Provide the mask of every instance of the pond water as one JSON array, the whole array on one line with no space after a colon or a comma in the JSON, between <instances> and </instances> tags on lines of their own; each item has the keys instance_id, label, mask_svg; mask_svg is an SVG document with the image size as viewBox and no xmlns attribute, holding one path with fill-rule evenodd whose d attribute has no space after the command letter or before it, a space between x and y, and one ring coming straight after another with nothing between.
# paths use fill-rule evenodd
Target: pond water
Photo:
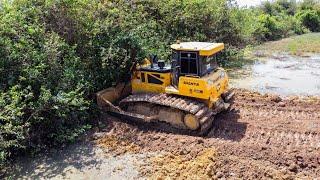
<instances>
[{"instance_id":1,"label":"pond water","mask_svg":"<svg viewBox=\"0 0 320 180\"><path fill-rule=\"evenodd\" d=\"M269 58L265 58L257 60L252 64L246 65L243 69L229 72L230 76L230 82L232 87L249 89L263 93L274 93L279 94L284 96L291 95L320 95L320 54L315 54L305 57L294 56L286 54L279 55L274 55Z\"/></svg>"}]
</instances>

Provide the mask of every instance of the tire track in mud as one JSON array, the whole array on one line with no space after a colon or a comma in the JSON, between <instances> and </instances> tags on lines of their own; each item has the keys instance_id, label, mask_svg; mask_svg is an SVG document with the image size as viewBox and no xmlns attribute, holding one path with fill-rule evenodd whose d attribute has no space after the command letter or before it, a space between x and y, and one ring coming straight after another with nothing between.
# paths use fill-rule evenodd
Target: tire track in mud
<instances>
[{"instance_id":1,"label":"tire track in mud","mask_svg":"<svg viewBox=\"0 0 320 180\"><path fill-rule=\"evenodd\" d=\"M271 111L267 109L262 109L262 108L258 110L254 109L248 110L242 113L243 116L255 117L259 119L254 119L255 121L260 120L265 120L265 118L271 119L275 118L286 116L292 120L302 120L300 121L309 120L316 120L320 118L319 113L313 112L295 111L294 110L290 111L280 110L276 109Z\"/></svg>"},{"instance_id":2,"label":"tire track in mud","mask_svg":"<svg viewBox=\"0 0 320 180\"><path fill-rule=\"evenodd\" d=\"M262 95L245 90L235 90L236 95L232 103L231 110L220 114L216 117L213 128L206 137L199 137L183 135L179 134L179 130L175 133L167 133L160 130L153 130L148 128L148 126L138 127L119 122L110 124L111 133L115 135L126 139L140 146L142 152L153 152L164 151L187 156L194 157L202 150L206 148L215 148L219 153L216 162L214 172L218 177L255 179L258 178L278 178L282 179L301 178L316 178L320 176L320 99L305 100L297 99L282 99L273 95Z\"/></svg>"},{"instance_id":3,"label":"tire track in mud","mask_svg":"<svg viewBox=\"0 0 320 180\"><path fill-rule=\"evenodd\" d=\"M296 173L303 172L312 177L319 177L320 173L320 110L319 101L307 102L302 101L282 100L277 97L271 96L263 96L257 93L252 93L245 90L239 90L232 105L233 110L225 113L217 117L214 127L207 137L217 139L222 142L215 143L219 147L223 146L220 151L230 155L237 154L241 157L252 159L250 156L263 161L270 162L280 167ZM237 142L233 145L228 146L226 142ZM235 153L232 149L237 149ZM304 177L303 175L298 177ZM255 151L250 150L255 149Z\"/></svg>"},{"instance_id":4,"label":"tire track in mud","mask_svg":"<svg viewBox=\"0 0 320 180\"><path fill-rule=\"evenodd\" d=\"M241 137L241 142L248 142L252 141L255 143L267 144L271 147L273 145L285 148L299 147L319 149L320 147L320 106L318 102L308 103L299 101L283 100L276 96L270 96L266 95L261 98L262 95L255 93L251 93L245 90L239 90L232 105L232 111L227 112L217 117L215 126L209 134L209 137L216 137L233 140L239 140ZM243 98L245 93L250 97ZM236 117L235 121L228 121L234 118L235 115ZM246 127L239 128L241 124ZM252 102L255 102L259 105L252 104Z\"/></svg>"},{"instance_id":5,"label":"tire track in mud","mask_svg":"<svg viewBox=\"0 0 320 180\"><path fill-rule=\"evenodd\" d=\"M304 134L304 133L280 131L267 129L260 129L258 133L255 129L255 131L247 131L245 135L239 143L248 144L252 143L253 144L258 144L272 146L280 147L284 149L301 148L299 147L305 148L320 149L320 134ZM213 138L218 138L226 140L231 140L235 139L237 132L231 130L215 128L208 135L208 137Z\"/></svg>"}]
</instances>

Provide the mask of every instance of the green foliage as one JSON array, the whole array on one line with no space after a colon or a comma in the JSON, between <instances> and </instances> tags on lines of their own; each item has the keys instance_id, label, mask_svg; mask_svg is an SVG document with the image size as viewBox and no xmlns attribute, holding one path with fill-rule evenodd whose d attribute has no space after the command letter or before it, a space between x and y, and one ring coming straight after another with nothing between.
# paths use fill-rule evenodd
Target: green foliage
<instances>
[{"instance_id":1,"label":"green foliage","mask_svg":"<svg viewBox=\"0 0 320 180\"><path fill-rule=\"evenodd\" d=\"M88 90L86 86L90 83L85 79L84 68L72 45L68 44L55 32L46 30L45 23L40 21L43 16L43 11L32 2L28 1L16 1L12 4L8 3L4 5L0 18L0 44L1 48L0 61L0 80L1 84L0 109L0 147L1 161L23 150L36 149L43 148L43 145L56 145L72 140L70 137L79 135L82 129L87 127L86 122L88 122L90 109L90 102L86 98ZM38 5L42 5L39 1Z\"/></svg>"},{"instance_id":2,"label":"green foliage","mask_svg":"<svg viewBox=\"0 0 320 180\"><path fill-rule=\"evenodd\" d=\"M299 9L302 10L312 10L314 9L319 10L320 8L320 1L318 0L303 0L299 5Z\"/></svg>"},{"instance_id":3,"label":"green foliage","mask_svg":"<svg viewBox=\"0 0 320 180\"><path fill-rule=\"evenodd\" d=\"M270 15L267 15L263 14L259 16L258 22L261 26L258 28L256 32L255 32L257 36L261 36L261 40L274 40L279 39L282 37L283 33L282 24L274 17Z\"/></svg>"},{"instance_id":4,"label":"green foliage","mask_svg":"<svg viewBox=\"0 0 320 180\"><path fill-rule=\"evenodd\" d=\"M320 30L320 10L313 10L307 9L309 10L303 10L301 11L296 15L297 17L303 25L309 29L310 31L315 32L319 32Z\"/></svg>"},{"instance_id":5,"label":"green foliage","mask_svg":"<svg viewBox=\"0 0 320 180\"><path fill-rule=\"evenodd\" d=\"M94 93L119 81L127 80L129 76L128 71L133 62L142 60L150 54L157 54L163 59L167 60L170 55L169 44L177 40L214 41L225 42L229 47L236 46L243 42L241 34L241 25L237 23L234 13L236 8L225 0L200 0L176 1L172 0L158 1L154 0L131 2L124 0L102 1L76 0L51 0L47 1L33 0L15 0L13 1L2 1L0 15L0 84L1 88L0 105L0 154L1 162L18 153L32 151L73 141L93 123L89 120L95 119ZM232 50L232 54L224 53L226 59L238 53Z\"/></svg>"},{"instance_id":6,"label":"green foliage","mask_svg":"<svg viewBox=\"0 0 320 180\"><path fill-rule=\"evenodd\" d=\"M157 54L161 59L169 60L170 54L169 45L177 40L186 41L199 41L222 42L226 43L226 49L221 56L220 64L227 66L242 59L242 48L249 44L259 43L268 40L274 40L294 34L300 34L306 32L306 27L313 31L318 31L319 12L318 3L304 2L298 5L292 1L280 0L273 3L265 3L262 7L249 9L240 8L231 0L140 0L136 1L118 0L46 0L2 0L0 6L0 163L18 153L32 151L73 141L82 133L91 126L97 115L94 99L94 93L120 81L125 81L130 77L128 72L133 62L142 60L150 54Z\"/></svg>"},{"instance_id":7,"label":"green foliage","mask_svg":"<svg viewBox=\"0 0 320 180\"><path fill-rule=\"evenodd\" d=\"M288 15L294 15L296 11L297 8L296 1L292 0L277 0L273 2L269 1L265 1L261 4L260 8L264 13L272 16L276 16L282 13L284 13Z\"/></svg>"},{"instance_id":8,"label":"green foliage","mask_svg":"<svg viewBox=\"0 0 320 180\"><path fill-rule=\"evenodd\" d=\"M318 21L319 16L318 9L320 3L313 0L306 0L300 3L296 3L296 1L290 0L278 0L273 2L267 1L263 2L259 8L263 13L260 13L259 17L257 21L258 26L254 32L253 35L258 41L277 40L281 38L296 34L302 34L311 31L319 31L318 26L319 28Z\"/></svg>"}]
</instances>

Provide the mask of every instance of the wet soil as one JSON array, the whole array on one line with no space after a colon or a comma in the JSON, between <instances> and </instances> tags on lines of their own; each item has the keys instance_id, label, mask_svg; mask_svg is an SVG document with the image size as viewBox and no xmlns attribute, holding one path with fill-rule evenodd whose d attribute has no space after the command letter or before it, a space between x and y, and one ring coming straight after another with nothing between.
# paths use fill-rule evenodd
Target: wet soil
<instances>
[{"instance_id":1,"label":"wet soil","mask_svg":"<svg viewBox=\"0 0 320 180\"><path fill-rule=\"evenodd\" d=\"M139 124L116 118L109 115L103 115L102 120L106 126L99 131L86 137L86 140L63 149L33 158L28 158L20 161L8 175L14 179L115 179L233 179L315 179L320 177L320 98L310 98L288 97L283 99L278 96L267 94L263 95L246 90L236 89L234 98L231 103L231 109L216 116L213 129L204 137L193 136L184 134L179 131L157 124Z\"/></svg>"},{"instance_id":2,"label":"wet soil","mask_svg":"<svg viewBox=\"0 0 320 180\"><path fill-rule=\"evenodd\" d=\"M209 178L229 178L233 179L242 178L249 179L272 178L283 179L306 178L320 178L320 99L314 98L289 98L283 99L274 95L264 95L246 90L238 89L229 111L222 113L216 117L213 128L206 137L201 137L182 135L177 132L169 133L162 127L137 126L133 123L128 124L110 116L106 115L105 120L108 124L104 135L99 135L98 139L116 137L125 143L118 145L114 152L125 153L132 148L135 152L144 153L154 153L160 155L145 159L148 165L140 167L141 177L150 177L151 179L171 177L179 179L193 179L199 171L202 179ZM96 140L98 145L104 146L101 140ZM181 170L180 166L190 170L186 171ZM199 170L192 170L195 166ZM205 156L207 151L212 152Z\"/></svg>"},{"instance_id":3,"label":"wet soil","mask_svg":"<svg viewBox=\"0 0 320 180\"><path fill-rule=\"evenodd\" d=\"M31 157L19 157L11 168L7 168L5 179L52 179L56 180L67 179L76 180L83 179L88 180L92 179L96 180L105 179L111 180L126 179L137 179L141 176L138 168L144 164L143 160L147 155L140 153L126 153L122 152L118 154L114 153L115 149L111 148L99 147L92 140L88 139L68 146L58 150L51 149L50 152L38 154ZM109 138L110 142L108 144L118 145L112 139ZM126 146L119 145L117 146L122 148Z\"/></svg>"}]
</instances>

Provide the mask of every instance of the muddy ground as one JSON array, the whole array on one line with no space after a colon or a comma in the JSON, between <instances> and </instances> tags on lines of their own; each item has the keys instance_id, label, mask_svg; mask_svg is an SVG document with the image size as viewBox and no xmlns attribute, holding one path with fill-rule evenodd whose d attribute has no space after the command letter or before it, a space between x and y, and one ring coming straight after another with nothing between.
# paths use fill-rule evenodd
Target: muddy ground
<instances>
[{"instance_id":1,"label":"muddy ground","mask_svg":"<svg viewBox=\"0 0 320 180\"><path fill-rule=\"evenodd\" d=\"M85 148L84 153L80 153L74 157L64 151L55 153L61 160L48 161L49 167L37 164L35 168L25 167L12 177L32 178L81 179L102 179L106 178L115 179L164 179L168 178L177 179L263 179L269 178L280 179L308 179L320 177L320 99L311 97L303 99L299 98L290 98L282 99L275 95L263 95L245 90L238 89L232 102L231 109L217 116L212 129L206 137L198 137L180 134L176 131L169 133L167 126L151 125L137 127L135 123L125 123L116 118L106 115L101 119L107 125L78 147ZM82 151L74 146L71 151ZM60 167L67 163L67 167ZM33 163L26 162L27 166Z\"/></svg>"},{"instance_id":2,"label":"muddy ground","mask_svg":"<svg viewBox=\"0 0 320 180\"><path fill-rule=\"evenodd\" d=\"M316 98L308 98L304 99L294 98L283 99L274 95L263 95L245 90L236 90L236 95L232 103L231 110L216 117L214 127L206 137L197 137L165 132L159 127L145 127L140 129L135 126L116 121L110 115L104 118L108 121L107 135L100 134L97 143L109 147L115 147L103 141L105 139L116 138L119 142L117 148L113 148L117 155L127 152L140 153L160 152L165 155L148 158L151 167L141 168L142 177L163 177L188 178L192 179L196 177L205 178L247 178L251 179L262 178L278 178L282 179L305 178L315 178L320 177L320 100Z\"/></svg>"}]
</instances>

